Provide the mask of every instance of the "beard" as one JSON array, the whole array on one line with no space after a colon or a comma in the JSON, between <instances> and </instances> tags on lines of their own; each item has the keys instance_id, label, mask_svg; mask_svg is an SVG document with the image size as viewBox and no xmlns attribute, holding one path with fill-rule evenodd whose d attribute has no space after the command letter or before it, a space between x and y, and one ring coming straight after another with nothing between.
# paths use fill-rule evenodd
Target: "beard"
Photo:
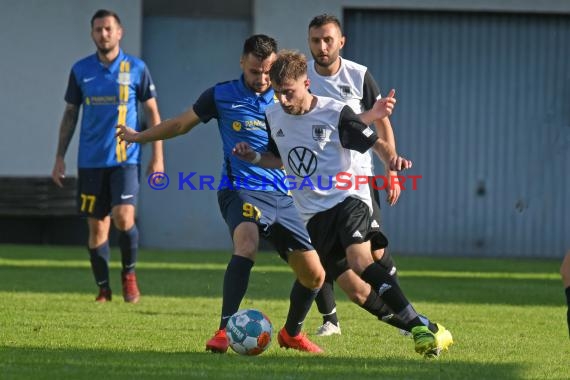
<instances>
[{"instance_id":1,"label":"beard","mask_svg":"<svg viewBox=\"0 0 570 380\"><path fill-rule=\"evenodd\" d=\"M97 48L98 52L104 55L105 55L112 51L116 48L116 45L111 45L107 43L97 43Z\"/></svg>"}]
</instances>

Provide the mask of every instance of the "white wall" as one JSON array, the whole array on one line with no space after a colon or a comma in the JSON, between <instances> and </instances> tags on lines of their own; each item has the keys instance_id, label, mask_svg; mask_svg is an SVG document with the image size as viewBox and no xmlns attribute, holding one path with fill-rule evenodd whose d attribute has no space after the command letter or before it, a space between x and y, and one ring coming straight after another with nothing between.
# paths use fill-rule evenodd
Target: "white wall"
<instances>
[{"instance_id":1,"label":"white wall","mask_svg":"<svg viewBox=\"0 0 570 380\"><path fill-rule=\"evenodd\" d=\"M122 47L131 54L139 55L141 47L141 0L106 1L88 0L0 0L0 51L2 55L0 62L0 131L3 137L0 141L0 176L50 176L56 151L59 126L65 104L63 100L70 68L75 61L94 52L94 46L90 36L90 20L95 11L102 8L108 8L118 13L125 29ZM77 129L66 158L68 175L76 175L77 139Z\"/></svg>"}]
</instances>

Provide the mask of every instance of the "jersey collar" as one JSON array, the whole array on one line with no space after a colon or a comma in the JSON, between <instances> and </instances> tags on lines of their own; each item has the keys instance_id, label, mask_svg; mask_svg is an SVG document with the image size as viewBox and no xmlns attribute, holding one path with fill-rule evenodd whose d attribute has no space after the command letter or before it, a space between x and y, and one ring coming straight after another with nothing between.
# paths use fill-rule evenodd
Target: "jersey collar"
<instances>
[{"instance_id":1,"label":"jersey collar","mask_svg":"<svg viewBox=\"0 0 570 380\"><path fill-rule=\"evenodd\" d=\"M107 70L110 72L114 72L119 70L120 62L125 59L125 55L122 49L119 49L119 53L118 55L112 63L107 67L106 68L99 59L98 56L97 51L93 56L95 60L95 61L99 64L102 69Z\"/></svg>"},{"instance_id":2,"label":"jersey collar","mask_svg":"<svg viewBox=\"0 0 570 380\"><path fill-rule=\"evenodd\" d=\"M265 103L270 104L274 102L274 92L272 88L270 88L265 92L259 95L258 95L245 84L243 73L240 77L240 84L244 92L249 95L258 98L262 98Z\"/></svg>"}]
</instances>

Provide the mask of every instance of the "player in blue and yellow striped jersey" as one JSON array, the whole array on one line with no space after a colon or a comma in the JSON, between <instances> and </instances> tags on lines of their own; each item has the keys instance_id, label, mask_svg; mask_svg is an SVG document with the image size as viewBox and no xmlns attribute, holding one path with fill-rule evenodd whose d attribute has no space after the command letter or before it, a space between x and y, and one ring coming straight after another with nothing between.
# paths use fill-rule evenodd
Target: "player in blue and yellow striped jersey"
<instances>
[{"instance_id":1,"label":"player in blue and yellow striped jersey","mask_svg":"<svg viewBox=\"0 0 570 380\"><path fill-rule=\"evenodd\" d=\"M135 222L135 209L139 186L140 144L125 145L115 137L115 125L124 124L140 130L137 110L139 102L143 105L149 125L153 126L160 123L155 87L145 63L134 56L125 54L119 45L123 31L119 16L110 10L98 10L91 19L91 35L97 49L96 53L78 61L72 67L65 96L66 106L60 127L58 147L52 175L54 182L62 188L65 171L64 157L77 124L80 107L82 111L78 158L78 206L80 214L88 219L89 235L88 246L92 268L99 291L96 301L101 302L111 301L108 264L110 252L108 239L111 217L115 226L119 231L119 244L122 256L122 273L123 295L125 302L137 303L140 296L135 273L139 235ZM153 154L148 168L150 172L163 171L162 142L155 142L153 146Z\"/></svg>"},{"instance_id":2,"label":"player in blue and yellow striped jersey","mask_svg":"<svg viewBox=\"0 0 570 380\"><path fill-rule=\"evenodd\" d=\"M117 135L128 142L145 142L171 138L188 132L201 122L207 122L213 118L217 119L223 146L224 161L222 171L222 178L226 178L225 186L218 191L218 199L221 212L229 228L234 244L234 251L224 276L222 311L218 330L206 344L206 350L223 353L229 348L225 330L228 320L238 309L247 289L250 274L258 248L260 234L272 242L279 254L293 269L297 278L291 290L289 312L284 326L278 334L279 345L315 354L323 351L301 333L302 324L324 280L324 271L287 189L284 170L280 169L265 169L238 159L231 153L235 144L244 140L262 151L266 150L268 142L264 112L267 107L275 103L274 93L270 86L269 69L276 56L277 44L274 39L264 35L254 35L245 41L240 63L244 74L239 79L217 84L203 92L194 105L183 114L163 122L155 128L141 132L119 125Z\"/></svg>"}]
</instances>

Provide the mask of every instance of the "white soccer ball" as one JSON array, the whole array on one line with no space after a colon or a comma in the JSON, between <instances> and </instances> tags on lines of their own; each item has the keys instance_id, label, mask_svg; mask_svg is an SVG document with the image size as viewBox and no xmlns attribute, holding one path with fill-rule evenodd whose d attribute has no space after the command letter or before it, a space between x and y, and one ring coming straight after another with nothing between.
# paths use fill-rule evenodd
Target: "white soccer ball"
<instances>
[{"instance_id":1,"label":"white soccer ball","mask_svg":"<svg viewBox=\"0 0 570 380\"><path fill-rule=\"evenodd\" d=\"M272 325L268 317L260 311L252 309L238 310L238 312L231 316L226 327L226 331L230 346L237 353L243 355L258 355L265 351L270 346L272 335Z\"/></svg>"}]
</instances>

